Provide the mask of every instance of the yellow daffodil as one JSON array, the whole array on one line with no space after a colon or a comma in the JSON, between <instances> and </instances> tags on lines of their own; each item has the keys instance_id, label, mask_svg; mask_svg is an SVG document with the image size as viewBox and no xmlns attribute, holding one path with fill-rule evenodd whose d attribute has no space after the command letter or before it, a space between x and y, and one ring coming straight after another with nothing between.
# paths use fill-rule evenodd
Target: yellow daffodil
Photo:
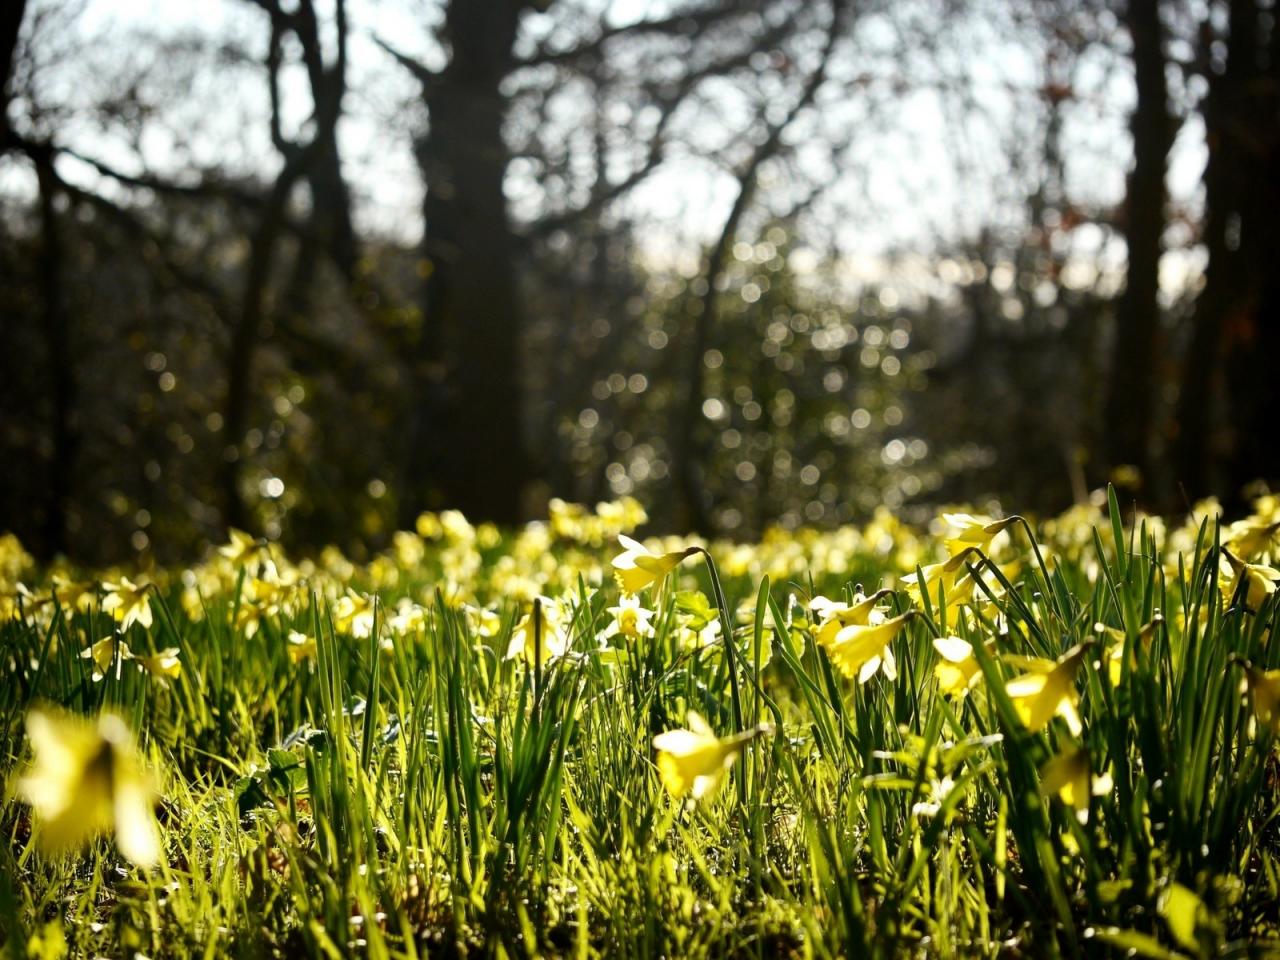
<instances>
[{"instance_id":1,"label":"yellow daffodil","mask_svg":"<svg viewBox=\"0 0 1280 960\"><path fill-rule=\"evenodd\" d=\"M490 638L496 636L501 628L501 618L495 610L485 607L480 607L468 604L463 607L471 632L479 637Z\"/></svg>"},{"instance_id":2,"label":"yellow daffodil","mask_svg":"<svg viewBox=\"0 0 1280 960\"><path fill-rule=\"evenodd\" d=\"M1107 774L1093 776L1088 750L1072 746L1047 761L1041 769L1041 783L1045 792L1058 797L1065 804L1073 809L1078 820L1082 823L1087 822L1089 814L1089 796L1102 796L1111 791L1112 785L1111 777Z\"/></svg>"},{"instance_id":3,"label":"yellow daffodil","mask_svg":"<svg viewBox=\"0 0 1280 960\"><path fill-rule=\"evenodd\" d=\"M375 602L372 596L349 591L340 597L334 607L335 625L339 631L350 633L355 639L367 639L373 631L375 615Z\"/></svg>"},{"instance_id":4,"label":"yellow daffodil","mask_svg":"<svg viewBox=\"0 0 1280 960\"><path fill-rule=\"evenodd\" d=\"M1264 671L1244 663L1245 677L1241 684L1241 693L1250 693L1256 719L1273 734L1280 734L1280 669Z\"/></svg>"},{"instance_id":5,"label":"yellow daffodil","mask_svg":"<svg viewBox=\"0 0 1280 960\"><path fill-rule=\"evenodd\" d=\"M177 647L163 649L154 654L144 655L133 655L133 659L141 668L162 680L168 678L175 678L181 674L180 652Z\"/></svg>"},{"instance_id":6,"label":"yellow daffodil","mask_svg":"<svg viewBox=\"0 0 1280 960\"><path fill-rule=\"evenodd\" d=\"M570 647L569 616L562 602L546 597L536 598L532 607L515 626L506 653L506 659L523 657L530 666L539 661L544 665L553 660L564 656Z\"/></svg>"},{"instance_id":7,"label":"yellow daffodil","mask_svg":"<svg viewBox=\"0 0 1280 960\"><path fill-rule=\"evenodd\" d=\"M228 533L230 542L218 548L218 554L237 565L249 564L265 556L269 548L265 540L258 539L244 531L230 527Z\"/></svg>"},{"instance_id":8,"label":"yellow daffodil","mask_svg":"<svg viewBox=\"0 0 1280 960\"><path fill-rule=\"evenodd\" d=\"M1043 660L1032 666L1032 671L1006 682L1006 691L1022 723L1032 732L1040 731L1055 715L1061 717L1075 735L1079 736L1081 725L1077 711L1078 695L1075 686L1076 674L1092 641L1072 648L1056 661Z\"/></svg>"},{"instance_id":9,"label":"yellow daffodil","mask_svg":"<svg viewBox=\"0 0 1280 960\"><path fill-rule=\"evenodd\" d=\"M1111 642L1104 659L1108 669L1108 676L1112 687L1120 685L1123 673L1125 634L1123 630L1097 623L1094 628L1095 634L1103 635L1109 638ZM1144 651L1148 650L1157 627L1164 622L1162 614L1156 610L1152 620L1140 628L1136 642L1141 645ZM1131 669L1136 667L1136 657L1131 657L1130 664Z\"/></svg>"},{"instance_id":10,"label":"yellow daffodil","mask_svg":"<svg viewBox=\"0 0 1280 960\"><path fill-rule=\"evenodd\" d=\"M880 670L891 680L896 678L896 663L889 644L911 618L915 616L915 611L908 612L890 619L873 616L870 623L841 626L833 634L819 628L818 639L832 661L846 678L857 678L858 683L864 683Z\"/></svg>"},{"instance_id":11,"label":"yellow daffodil","mask_svg":"<svg viewBox=\"0 0 1280 960\"><path fill-rule=\"evenodd\" d=\"M841 601L833 601L821 596L814 597L810 602L810 608L818 618L818 625L815 636L816 640L825 647L835 641L836 635L843 627L859 625L863 626L881 622L885 618L875 610L878 603L893 592L889 590L881 590L869 596L856 595L852 604L848 604Z\"/></svg>"},{"instance_id":12,"label":"yellow daffodil","mask_svg":"<svg viewBox=\"0 0 1280 960\"><path fill-rule=\"evenodd\" d=\"M1263 554L1269 554L1280 549L1280 521L1254 516L1231 524L1223 534L1223 543L1238 556L1246 560L1251 560Z\"/></svg>"},{"instance_id":13,"label":"yellow daffodil","mask_svg":"<svg viewBox=\"0 0 1280 960\"><path fill-rule=\"evenodd\" d=\"M913 572L900 578L901 586L916 603L922 603L921 592L923 586L931 601L936 599L940 585L948 605L964 605L972 600L974 585L966 564L972 554L973 546L966 546L945 561L921 567L918 574ZM923 585L918 581L923 577Z\"/></svg>"},{"instance_id":14,"label":"yellow daffodil","mask_svg":"<svg viewBox=\"0 0 1280 960\"><path fill-rule=\"evenodd\" d=\"M119 679L119 671L124 661L133 658L131 650L123 640L115 636L109 636L80 651L80 658L92 660L94 666L92 678L96 683L103 679L114 663L117 669L117 679Z\"/></svg>"},{"instance_id":15,"label":"yellow daffodil","mask_svg":"<svg viewBox=\"0 0 1280 960\"><path fill-rule=\"evenodd\" d=\"M296 630L291 630L288 635L288 641L287 652L290 662L296 665L304 660L312 659L318 656L318 647L316 639Z\"/></svg>"},{"instance_id":16,"label":"yellow daffodil","mask_svg":"<svg viewBox=\"0 0 1280 960\"><path fill-rule=\"evenodd\" d=\"M149 602L149 589L147 584L136 584L122 576L118 582L104 582L102 586L106 594L102 602L103 611L112 614L119 623L121 631L126 631L134 623L139 623L145 628L150 628L153 622L152 613Z\"/></svg>"},{"instance_id":17,"label":"yellow daffodil","mask_svg":"<svg viewBox=\"0 0 1280 960\"><path fill-rule=\"evenodd\" d=\"M428 618L427 609L406 597L400 599L396 607L395 613L387 619L388 627L392 633L401 636L412 634L425 628Z\"/></svg>"},{"instance_id":18,"label":"yellow daffodil","mask_svg":"<svg viewBox=\"0 0 1280 960\"><path fill-rule=\"evenodd\" d=\"M719 738L698 713L689 710L687 717L688 728L667 731L654 737L653 745L657 752L656 762L663 785L674 798L679 799L687 794L697 801L713 794L745 744L767 730L762 727L724 738Z\"/></svg>"},{"instance_id":19,"label":"yellow daffodil","mask_svg":"<svg viewBox=\"0 0 1280 960\"><path fill-rule=\"evenodd\" d=\"M936 663L934 671L941 691L947 696L962 697L982 679L981 669L971 644L956 636L948 636L933 639L933 646L941 659ZM989 641L987 645L988 649L994 649L994 642Z\"/></svg>"},{"instance_id":20,"label":"yellow daffodil","mask_svg":"<svg viewBox=\"0 0 1280 960\"><path fill-rule=\"evenodd\" d=\"M601 640L607 640L619 635L631 640L654 636L654 626L649 622L655 613L641 606L639 597L633 594L621 596L617 605L606 609L614 617L601 634Z\"/></svg>"},{"instance_id":21,"label":"yellow daffodil","mask_svg":"<svg viewBox=\"0 0 1280 960\"><path fill-rule=\"evenodd\" d=\"M642 544L624 535L619 535L618 540L625 550L612 560L615 578L623 593L634 594L661 580L679 565L681 561L695 553L697 549L692 547L659 555L653 554Z\"/></svg>"},{"instance_id":22,"label":"yellow daffodil","mask_svg":"<svg viewBox=\"0 0 1280 960\"><path fill-rule=\"evenodd\" d=\"M949 553L954 554L971 547L975 547L986 552L995 537L1017 520L1016 516L996 521L989 517L957 513L944 513L941 518L951 530L951 536L945 539L945 545Z\"/></svg>"},{"instance_id":23,"label":"yellow daffodil","mask_svg":"<svg viewBox=\"0 0 1280 960\"><path fill-rule=\"evenodd\" d=\"M53 592L64 611L69 612L86 612L91 608L95 593L94 584L89 582L77 582L56 574L52 580Z\"/></svg>"},{"instance_id":24,"label":"yellow daffodil","mask_svg":"<svg viewBox=\"0 0 1280 960\"><path fill-rule=\"evenodd\" d=\"M18 783L19 794L32 806L39 826L38 843L49 853L63 853L83 846L100 833L113 830L120 853L137 865L147 869L160 859L160 839L153 808L154 790L136 755L129 730L122 719L106 712L93 721L35 708L28 714L26 728L35 754L31 768Z\"/></svg>"},{"instance_id":25,"label":"yellow daffodil","mask_svg":"<svg viewBox=\"0 0 1280 960\"><path fill-rule=\"evenodd\" d=\"M1223 555L1229 566L1232 576L1227 593L1228 597L1234 597L1238 589L1243 590L1246 604L1250 609L1256 612L1271 594L1275 593L1280 582L1280 571L1267 566L1245 562L1228 550L1222 550Z\"/></svg>"}]
</instances>

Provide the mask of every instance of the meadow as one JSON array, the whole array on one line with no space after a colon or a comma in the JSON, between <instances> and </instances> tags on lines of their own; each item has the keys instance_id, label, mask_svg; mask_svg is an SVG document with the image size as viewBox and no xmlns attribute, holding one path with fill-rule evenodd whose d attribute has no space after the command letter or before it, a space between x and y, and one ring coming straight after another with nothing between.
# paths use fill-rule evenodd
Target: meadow
<instances>
[{"instance_id":1,"label":"meadow","mask_svg":"<svg viewBox=\"0 0 1280 960\"><path fill-rule=\"evenodd\" d=\"M554 501L548 519L512 531L470 524L459 513L427 514L365 563L330 549L305 561L239 532L188 570L39 569L12 536L0 541L0 777L0 939L13 957L554 956L1254 957L1280 952L1280 651L1276 641L1280 498L1264 495L1247 518L1220 518L1213 502L1165 520L1134 514L1111 493L1043 520L947 512L917 529L880 510L868 524L829 531L771 529L755 544L640 537L645 512L632 500L585 508Z\"/></svg>"}]
</instances>

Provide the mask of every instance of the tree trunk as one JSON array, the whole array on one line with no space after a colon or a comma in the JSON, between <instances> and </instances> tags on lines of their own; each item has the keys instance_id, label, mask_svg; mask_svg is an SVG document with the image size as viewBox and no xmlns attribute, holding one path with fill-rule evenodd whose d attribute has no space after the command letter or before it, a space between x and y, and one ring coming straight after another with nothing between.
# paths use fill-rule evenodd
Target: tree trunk
<instances>
[{"instance_id":1,"label":"tree trunk","mask_svg":"<svg viewBox=\"0 0 1280 960\"><path fill-rule=\"evenodd\" d=\"M1119 304L1113 359L1104 419L1109 465L1131 464L1139 469L1141 492L1151 494L1153 419L1160 342L1159 267L1165 219L1167 161L1175 129L1169 113L1160 5L1154 0L1130 0L1125 18L1133 46L1137 101L1130 119L1134 156L1125 203L1125 235L1127 250L1126 285Z\"/></svg>"},{"instance_id":2,"label":"tree trunk","mask_svg":"<svg viewBox=\"0 0 1280 960\"><path fill-rule=\"evenodd\" d=\"M1238 156L1239 102L1250 71L1257 36L1247 27L1258 15L1253 0L1231 0L1226 65L1221 74L1208 71L1209 87L1204 109L1208 157L1204 173L1205 193L1205 220L1202 238L1208 254L1204 285L1195 304L1190 341L1182 365L1182 381L1178 404L1175 455L1176 478L1191 499L1222 492L1219 477L1220 444L1215 441L1216 415L1223 372L1222 332L1226 318L1241 305L1242 275L1239 239L1240 175ZM1201 56L1208 63L1207 49Z\"/></svg>"},{"instance_id":3,"label":"tree trunk","mask_svg":"<svg viewBox=\"0 0 1280 960\"><path fill-rule=\"evenodd\" d=\"M460 508L469 518L512 524L521 519L521 498L529 463L524 447L520 354L522 325L515 264L516 246L508 218L503 184L510 154L502 133L506 103L499 84L514 65L513 48L522 2L478 3L456 0L449 5L446 28L453 57L442 73L424 88L431 127L418 152L426 189L423 250L428 272L425 284L423 329L411 362L414 408L410 415L402 520L410 520L424 505Z\"/></svg>"},{"instance_id":4,"label":"tree trunk","mask_svg":"<svg viewBox=\"0 0 1280 960\"><path fill-rule=\"evenodd\" d=\"M1280 354L1280 282L1273 264L1280 237L1280 62L1280 32L1273 24L1268 38L1270 50L1261 48L1258 5L1241 3L1236 16L1244 19L1240 46L1251 59L1236 125L1240 182L1248 185L1248 203L1241 203L1239 248L1250 277L1241 291L1246 300L1232 314L1223 340L1227 355L1227 413L1233 442L1225 469L1227 498L1239 510L1246 508L1244 491L1253 481L1266 480L1272 492L1280 489L1280 444L1276 444L1276 412L1280 407L1280 378L1275 367Z\"/></svg>"}]
</instances>

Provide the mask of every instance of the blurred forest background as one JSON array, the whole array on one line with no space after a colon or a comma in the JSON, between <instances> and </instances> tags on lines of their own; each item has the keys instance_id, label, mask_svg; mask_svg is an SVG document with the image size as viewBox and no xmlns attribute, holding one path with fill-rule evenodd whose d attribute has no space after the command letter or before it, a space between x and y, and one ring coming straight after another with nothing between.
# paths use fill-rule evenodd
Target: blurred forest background
<instances>
[{"instance_id":1,"label":"blurred forest background","mask_svg":"<svg viewBox=\"0 0 1280 960\"><path fill-rule=\"evenodd\" d=\"M1276 360L1280 355L1280 33L1272 0L212 0L4 0L0 19L0 523L36 552L98 562L183 559L232 526L283 539L299 551L334 542L358 555L426 509L461 508L471 519L507 523L544 514L550 496L589 502L631 494L648 506L655 528L751 537L771 523L833 525L866 517L881 503L903 512L966 499L1030 512L1061 509L1107 478L1123 482L1129 500L1168 511L1206 494L1235 502L1252 480L1280 478Z\"/></svg>"}]
</instances>

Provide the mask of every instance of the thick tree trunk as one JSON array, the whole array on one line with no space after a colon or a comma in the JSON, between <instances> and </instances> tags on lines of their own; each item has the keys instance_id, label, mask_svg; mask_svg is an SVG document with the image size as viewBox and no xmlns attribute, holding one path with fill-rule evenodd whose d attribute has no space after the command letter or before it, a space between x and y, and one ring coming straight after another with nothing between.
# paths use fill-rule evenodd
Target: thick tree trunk
<instances>
[{"instance_id":1,"label":"thick tree trunk","mask_svg":"<svg viewBox=\"0 0 1280 960\"><path fill-rule=\"evenodd\" d=\"M1280 355L1280 280L1273 264L1280 238L1280 61L1280 32L1273 24L1268 37L1269 49L1261 48L1260 10L1254 5L1252 12L1240 9L1235 16L1245 19L1240 46L1250 54L1250 70L1241 101L1238 121L1241 181L1250 185L1247 203L1240 203L1240 247L1250 277L1243 292L1247 299L1232 315L1224 337L1227 359L1227 411L1233 442L1225 469L1227 498L1240 498L1234 506L1244 509L1242 494L1252 481L1265 480L1272 491L1280 490L1280 445L1276 441L1276 414L1280 407L1280 376L1275 368Z\"/></svg>"},{"instance_id":2,"label":"thick tree trunk","mask_svg":"<svg viewBox=\"0 0 1280 960\"><path fill-rule=\"evenodd\" d=\"M484 4L453 0L446 18L452 57L444 71L424 89L431 127L418 153L427 190L423 247L426 264L423 329L411 366L415 406L411 413L401 519L408 520L425 505L461 508L470 518L510 524L521 519L521 499L529 464L524 445L520 354L522 325L515 264L516 246L508 218L503 184L510 154L502 133L506 102L499 85L513 66L513 46L522 4L510 1Z\"/></svg>"},{"instance_id":3,"label":"thick tree trunk","mask_svg":"<svg viewBox=\"0 0 1280 960\"><path fill-rule=\"evenodd\" d=\"M1105 421L1109 465L1129 464L1139 468L1142 492L1151 493L1153 415L1160 348L1159 265L1165 221L1165 179L1168 155L1173 143L1174 124L1169 114L1160 5L1154 0L1129 0L1126 20L1133 46L1137 101L1129 123L1133 138L1134 164L1129 178L1125 207L1125 236L1127 248L1126 286L1120 301Z\"/></svg>"},{"instance_id":4,"label":"thick tree trunk","mask_svg":"<svg viewBox=\"0 0 1280 960\"><path fill-rule=\"evenodd\" d=\"M1244 289L1246 278L1238 235L1241 183L1239 162L1240 102L1255 54L1256 34L1249 28L1258 15L1254 0L1231 0L1226 65L1222 73L1209 73L1209 88L1204 110L1208 158L1205 169L1205 222L1202 239L1208 254L1204 285L1194 307L1191 336L1182 365L1182 382L1178 401L1175 446L1176 479L1191 499L1222 492L1220 463L1222 445L1216 437L1224 361L1223 331L1229 319L1245 301Z\"/></svg>"}]
</instances>

